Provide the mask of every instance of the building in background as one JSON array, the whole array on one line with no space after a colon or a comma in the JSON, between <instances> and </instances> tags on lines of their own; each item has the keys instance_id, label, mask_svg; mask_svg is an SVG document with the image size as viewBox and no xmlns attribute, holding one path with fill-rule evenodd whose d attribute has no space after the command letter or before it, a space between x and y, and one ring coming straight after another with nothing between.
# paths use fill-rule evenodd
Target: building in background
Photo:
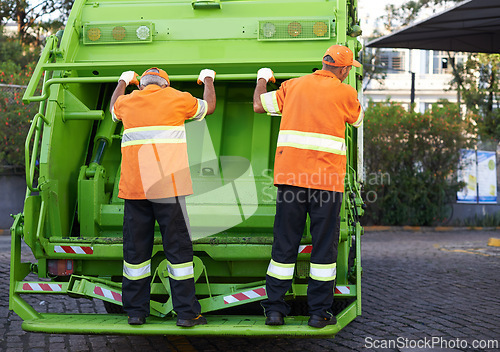
<instances>
[{"instance_id":1,"label":"building in background","mask_svg":"<svg viewBox=\"0 0 500 352\"><path fill-rule=\"evenodd\" d=\"M13 37L17 36L18 32L18 28L16 23L10 21L3 25L3 34L6 36Z\"/></svg>"},{"instance_id":2,"label":"building in background","mask_svg":"<svg viewBox=\"0 0 500 352\"><path fill-rule=\"evenodd\" d=\"M377 51L379 66L387 75L383 82L373 79L368 83L365 82L365 88L364 92L365 100L382 101L388 100L399 102L408 109L411 101L412 71L415 75L415 112L423 112L436 102L445 99L451 102L457 102L458 98L457 91L451 87L453 64L463 63L466 58L466 54L460 53L450 53L441 51L410 49L378 49L369 48L365 49L373 52Z\"/></svg>"},{"instance_id":3,"label":"building in background","mask_svg":"<svg viewBox=\"0 0 500 352\"><path fill-rule=\"evenodd\" d=\"M378 65L385 68L386 78L381 82L375 79L364 82L364 89L365 105L369 100L378 101L384 101L388 99L397 102L408 108L411 100L411 72L415 72L415 112L423 112L436 102L445 99L451 102L457 102L457 91L450 86L452 78L452 68L453 64L463 63L468 54L430 50L379 48L365 48L365 54L371 54L377 51L379 56ZM390 33L384 28L386 12L384 7L388 4L402 5L406 0L384 0L376 1L358 0L361 24L363 32L363 38L367 43L369 38ZM430 15L426 10L425 15Z\"/></svg>"}]
</instances>

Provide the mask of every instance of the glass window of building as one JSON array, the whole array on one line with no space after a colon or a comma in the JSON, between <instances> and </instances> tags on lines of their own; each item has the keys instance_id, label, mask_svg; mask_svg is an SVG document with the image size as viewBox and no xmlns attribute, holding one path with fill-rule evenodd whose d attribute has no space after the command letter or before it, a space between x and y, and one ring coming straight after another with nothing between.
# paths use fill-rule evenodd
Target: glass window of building
<instances>
[{"instance_id":1,"label":"glass window of building","mask_svg":"<svg viewBox=\"0 0 500 352\"><path fill-rule=\"evenodd\" d=\"M381 61L382 66L386 67L389 71L389 73L391 69L393 70L400 71L404 71L405 67L405 52L401 51L393 50L395 51L385 51L381 53L380 61Z\"/></svg>"}]
</instances>

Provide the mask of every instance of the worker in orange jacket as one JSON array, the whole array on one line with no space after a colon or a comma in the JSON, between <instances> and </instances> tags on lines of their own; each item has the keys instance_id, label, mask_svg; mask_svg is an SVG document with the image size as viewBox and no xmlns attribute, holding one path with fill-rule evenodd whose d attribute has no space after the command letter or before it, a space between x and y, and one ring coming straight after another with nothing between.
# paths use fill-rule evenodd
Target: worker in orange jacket
<instances>
[{"instance_id":1,"label":"worker in orange jacket","mask_svg":"<svg viewBox=\"0 0 500 352\"><path fill-rule=\"evenodd\" d=\"M110 106L113 120L122 121L124 129L121 143L122 159L118 198L124 199L123 252L124 259L122 289L123 308L128 315L128 323L132 325L143 325L150 310L151 259L153 246L155 219L158 223L162 235L164 251L168 261L167 266L174 310L177 314L177 325L187 327L206 324L206 320L201 314L201 307L195 296L193 252L184 197L193 193L187 155L186 134L184 124L186 120L201 120L215 110L216 102L214 83L215 71L206 69L200 72L198 84L204 83L203 99L197 99L187 92L181 92L171 87L169 78L166 72L155 67L145 71L138 82L136 72L128 71L123 73L112 96ZM140 88L125 96L125 89L131 82Z\"/></svg>"},{"instance_id":2,"label":"worker in orange jacket","mask_svg":"<svg viewBox=\"0 0 500 352\"><path fill-rule=\"evenodd\" d=\"M262 304L265 310L267 325L284 325L284 317L291 311L284 299L285 295L291 286L298 251L308 213L311 221L312 248L307 297L310 317L308 325L319 328L336 324L336 319L331 310L333 302L340 220L339 216L342 199L346 169L345 122L359 127L363 119L363 112L354 88L342 82L347 78L352 66L361 67L360 63L354 60L352 51L345 46L333 45L324 53L322 69L308 75L283 82L277 91L267 92L267 81L276 82L272 70L266 67L259 70L253 100L254 112L282 116L276 151L274 171L274 183L277 187L276 212L274 226L274 240L272 248L272 257L266 276L266 290L268 298Z\"/></svg>"}]
</instances>

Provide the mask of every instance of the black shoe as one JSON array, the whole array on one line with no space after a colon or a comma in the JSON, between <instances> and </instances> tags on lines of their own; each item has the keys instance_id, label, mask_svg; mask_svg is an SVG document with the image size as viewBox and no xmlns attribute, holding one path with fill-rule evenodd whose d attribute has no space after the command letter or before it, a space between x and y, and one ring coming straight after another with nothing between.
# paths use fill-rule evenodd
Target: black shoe
<instances>
[{"instance_id":1,"label":"black shoe","mask_svg":"<svg viewBox=\"0 0 500 352\"><path fill-rule=\"evenodd\" d=\"M336 317L334 316L329 317L331 318L326 318L321 316L315 315L311 315L309 321L308 320L308 325L316 328L323 328L328 325L335 325L337 324Z\"/></svg>"},{"instance_id":2,"label":"black shoe","mask_svg":"<svg viewBox=\"0 0 500 352\"><path fill-rule=\"evenodd\" d=\"M207 321L205 317L204 318L201 314L196 317L197 318L189 319L182 319L178 318L177 321L176 325L178 326L185 327L191 327L197 325L203 325L207 324Z\"/></svg>"},{"instance_id":3,"label":"black shoe","mask_svg":"<svg viewBox=\"0 0 500 352\"><path fill-rule=\"evenodd\" d=\"M131 316L129 317L128 318L128 324L131 325L143 325L145 322L145 317Z\"/></svg>"},{"instance_id":4,"label":"black shoe","mask_svg":"<svg viewBox=\"0 0 500 352\"><path fill-rule=\"evenodd\" d=\"M265 324L268 325L273 325L275 326L280 325L284 325L284 321L283 316L284 315L279 312L275 311L272 311L267 314Z\"/></svg>"}]
</instances>

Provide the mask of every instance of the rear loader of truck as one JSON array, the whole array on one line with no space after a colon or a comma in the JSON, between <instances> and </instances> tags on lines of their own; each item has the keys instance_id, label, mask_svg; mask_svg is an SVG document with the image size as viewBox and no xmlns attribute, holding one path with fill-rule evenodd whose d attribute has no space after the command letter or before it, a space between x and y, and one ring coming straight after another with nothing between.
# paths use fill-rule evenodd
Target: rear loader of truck
<instances>
[{"instance_id":1,"label":"rear loader of truck","mask_svg":"<svg viewBox=\"0 0 500 352\"><path fill-rule=\"evenodd\" d=\"M262 67L272 67L278 82L268 90L276 89L283 80L308 74L321 67L321 56L333 44L345 44L356 54L360 49L356 0L260 0L246 1L232 0L94 1L76 0L63 33L49 37L23 99L27 102L40 102L40 110L34 117L26 141L26 169L27 193L23 213L16 215L11 229L12 243L10 290L10 308L22 318L24 330L55 333L113 334L236 335L255 336L332 337L361 313L360 217L363 211L360 190L362 167L362 129L346 129L347 161L346 189L342 207L335 296L338 325L317 329L308 326L306 297L311 247L311 233L304 231L291 290L286 294L293 308L284 326L265 326L262 310L254 309L265 297L265 274L270 260L276 194L272 174L280 118L255 114L251 105L257 70ZM193 239L196 293L209 324L189 329L176 327L160 234L157 230L151 265L153 273L151 315L144 326L129 326L121 308L123 200L117 197L121 163L120 145L123 126L113 122L109 112L109 101L121 72L131 70L140 73L151 67L159 67L168 71L173 87L202 97L202 88L195 83L199 72L206 67L216 71L217 110L204 121L186 123L188 150L194 194L187 199ZM27 303L24 296L41 294L102 300L109 314L41 313ZM353 68L346 82L360 91L361 70ZM22 241L31 248L34 259L27 263L20 258ZM44 83L41 91L35 89L41 79Z\"/></svg>"}]
</instances>

